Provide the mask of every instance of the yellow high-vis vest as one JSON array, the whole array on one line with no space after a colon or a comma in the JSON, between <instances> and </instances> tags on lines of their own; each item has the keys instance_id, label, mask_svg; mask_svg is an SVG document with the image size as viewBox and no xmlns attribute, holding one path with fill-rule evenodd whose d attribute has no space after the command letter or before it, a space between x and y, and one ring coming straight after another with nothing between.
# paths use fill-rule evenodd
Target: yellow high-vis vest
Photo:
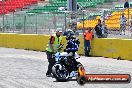
<instances>
[{"instance_id":1,"label":"yellow high-vis vest","mask_svg":"<svg viewBox=\"0 0 132 88\"><path fill-rule=\"evenodd\" d=\"M53 44L53 49L56 51L61 43L62 39L61 35L60 37L55 36L57 35L56 34L52 35L55 37L55 40ZM46 51L53 52L50 46L50 41L47 45Z\"/></svg>"}]
</instances>

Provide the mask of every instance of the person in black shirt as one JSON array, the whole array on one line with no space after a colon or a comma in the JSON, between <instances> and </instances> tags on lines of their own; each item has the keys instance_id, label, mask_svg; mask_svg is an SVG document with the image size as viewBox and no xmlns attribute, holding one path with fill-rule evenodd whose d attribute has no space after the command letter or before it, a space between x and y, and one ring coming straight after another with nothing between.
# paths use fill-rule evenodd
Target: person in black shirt
<instances>
[{"instance_id":1,"label":"person in black shirt","mask_svg":"<svg viewBox=\"0 0 132 88\"><path fill-rule=\"evenodd\" d=\"M128 0L126 0L126 2L124 4L124 8L129 8L129 4Z\"/></svg>"},{"instance_id":2,"label":"person in black shirt","mask_svg":"<svg viewBox=\"0 0 132 88\"><path fill-rule=\"evenodd\" d=\"M99 18L98 23L95 27L96 34L98 38L102 38L103 37L102 32L102 27L101 20Z\"/></svg>"}]
</instances>

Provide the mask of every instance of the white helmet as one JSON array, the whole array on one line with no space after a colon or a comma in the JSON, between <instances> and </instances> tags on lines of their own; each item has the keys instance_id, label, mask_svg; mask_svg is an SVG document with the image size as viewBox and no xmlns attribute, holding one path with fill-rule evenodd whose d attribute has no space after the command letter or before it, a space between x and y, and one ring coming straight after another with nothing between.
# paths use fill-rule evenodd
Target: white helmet
<instances>
[{"instance_id":1,"label":"white helmet","mask_svg":"<svg viewBox=\"0 0 132 88\"><path fill-rule=\"evenodd\" d=\"M62 32L62 28L58 28L57 27L56 32Z\"/></svg>"}]
</instances>

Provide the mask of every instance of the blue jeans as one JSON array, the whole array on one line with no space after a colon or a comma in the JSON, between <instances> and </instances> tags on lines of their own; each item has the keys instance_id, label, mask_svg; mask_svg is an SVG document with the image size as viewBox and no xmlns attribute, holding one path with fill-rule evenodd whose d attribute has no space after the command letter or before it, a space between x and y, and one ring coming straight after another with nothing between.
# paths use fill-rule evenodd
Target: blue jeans
<instances>
[{"instance_id":1,"label":"blue jeans","mask_svg":"<svg viewBox=\"0 0 132 88\"><path fill-rule=\"evenodd\" d=\"M85 39L84 44L85 56L89 56L90 50L90 40L86 40Z\"/></svg>"}]
</instances>

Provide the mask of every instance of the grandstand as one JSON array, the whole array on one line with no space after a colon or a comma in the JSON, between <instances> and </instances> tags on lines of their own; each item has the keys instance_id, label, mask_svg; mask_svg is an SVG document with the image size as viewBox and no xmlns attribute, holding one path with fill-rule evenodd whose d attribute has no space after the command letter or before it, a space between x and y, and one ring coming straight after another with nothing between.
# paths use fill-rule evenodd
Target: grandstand
<instances>
[{"instance_id":1,"label":"grandstand","mask_svg":"<svg viewBox=\"0 0 132 88\"><path fill-rule=\"evenodd\" d=\"M67 9L67 0L48 0L48 4L45 0L43 2L39 0L5 0L4 2L0 1L0 14L1 14L0 18L1 22L0 23L0 27L3 27L5 31L25 33L42 33L51 31L57 27L60 27L65 28L67 23L71 22L70 16L71 18L71 13L66 13L58 8L64 7L63 11ZM126 10L120 10L120 8L123 8L123 4L121 3L117 3L118 0L77 0L77 4L78 4L80 8L78 9L77 20L79 19L83 19L84 21L84 28L90 27L94 28L97 23L98 18L99 19L102 19L102 9L107 8L108 10L111 14L105 21L106 24L110 30L116 30L120 28L119 22L119 18L122 12L122 11L125 12L127 19L128 17L128 12L127 8ZM83 27L83 21L79 20L77 25L78 29L82 29ZM83 10L87 11L83 14L82 10ZM4 23L2 17L4 13ZM130 9L129 12L132 13L132 9ZM130 1L130 6L132 6L132 4ZM4 11L3 9L4 7Z\"/></svg>"},{"instance_id":2,"label":"grandstand","mask_svg":"<svg viewBox=\"0 0 132 88\"><path fill-rule=\"evenodd\" d=\"M0 14L4 14L2 13L6 14L10 12L14 11L19 8L24 8L25 6L29 6L30 5L38 2L38 0L4 0L6 1L3 0L3 3L1 0L0 3Z\"/></svg>"},{"instance_id":3,"label":"grandstand","mask_svg":"<svg viewBox=\"0 0 132 88\"><path fill-rule=\"evenodd\" d=\"M112 12L111 16L108 17L105 21L105 23L109 29L114 30L119 30L120 26L120 17L122 13L125 13L125 16L128 20L128 9L126 9L124 10L116 11ZM95 16L97 17L93 20L85 20L84 23L84 27L87 28L89 27L94 28L96 25L98 21L98 19L101 19L101 16ZM82 28L83 27L83 23L78 23L78 28ZM132 9L129 9L129 18L131 18L132 10ZM97 14L92 14L95 15Z\"/></svg>"}]
</instances>

